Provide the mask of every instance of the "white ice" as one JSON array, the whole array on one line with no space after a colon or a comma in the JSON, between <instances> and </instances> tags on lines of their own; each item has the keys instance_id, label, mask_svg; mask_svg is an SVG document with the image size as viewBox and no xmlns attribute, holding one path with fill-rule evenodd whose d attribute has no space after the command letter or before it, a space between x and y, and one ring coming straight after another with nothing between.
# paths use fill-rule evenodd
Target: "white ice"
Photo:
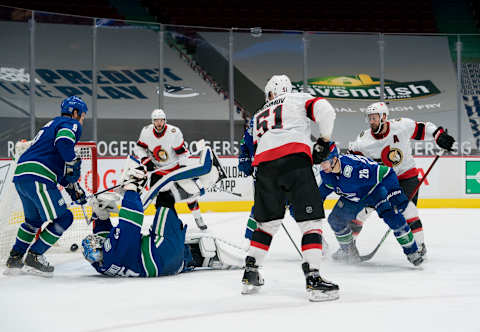
<instances>
[{"instance_id":1,"label":"white ice","mask_svg":"<svg viewBox=\"0 0 480 332\"><path fill-rule=\"evenodd\" d=\"M56 267L54 278L49 279L26 275L14 277L0 276L0 331L253 331L413 331L480 331L480 274L480 250L479 237L480 209L422 209L421 216L425 230L428 258L420 268L412 267L391 234L373 259L356 266L348 266L335 263L328 256L338 248L329 226L324 224L324 237L330 245L321 272L324 277L340 285L340 299L336 301L313 303L307 301L300 257L281 228L275 237L263 269L265 285L258 294L240 295L242 270L214 271L199 271L168 277L145 279L123 278L109 278L98 275L82 257L80 251L69 254L51 254L46 256ZM248 213L205 213L204 217L210 231L231 241L241 243ZM370 252L386 230L386 226L377 219L370 219L357 242L361 255ZM285 225L298 243L300 235L295 223L288 217ZM193 219L191 215L181 215L182 219L193 228Z\"/></svg>"}]
</instances>

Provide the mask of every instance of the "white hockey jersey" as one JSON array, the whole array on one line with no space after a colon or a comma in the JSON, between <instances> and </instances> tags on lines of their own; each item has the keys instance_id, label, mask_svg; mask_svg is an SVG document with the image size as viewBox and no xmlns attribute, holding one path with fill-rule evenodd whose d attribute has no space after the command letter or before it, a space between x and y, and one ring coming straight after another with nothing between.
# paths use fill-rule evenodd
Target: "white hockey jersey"
<instances>
[{"instance_id":1,"label":"white hockey jersey","mask_svg":"<svg viewBox=\"0 0 480 332\"><path fill-rule=\"evenodd\" d=\"M320 136L329 139L332 133L336 114L334 109L327 100L320 98L315 98L309 94L303 93L287 93L278 96L274 99L268 102L259 110L255 113L253 123L253 136L254 146L256 147L254 159L252 165L257 167L260 163L278 159L287 155L304 152L312 159L312 143L311 138L310 119L319 125L320 132Z\"/></svg>"},{"instance_id":2,"label":"white hockey jersey","mask_svg":"<svg viewBox=\"0 0 480 332\"><path fill-rule=\"evenodd\" d=\"M153 124L150 124L142 129L136 146L135 153L144 164L148 161L147 157L154 163L157 168L161 168L162 170L161 174L165 174L178 168L180 160L188 158L189 154L188 150L186 148L181 130L177 127L166 123L163 133L159 134L155 131Z\"/></svg>"},{"instance_id":3,"label":"white hockey jersey","mask_svg":"<svg viewBox=\"0 0 480 332\"><path fill-rule=\"evenodd\" d=\"M404 179L418 176L418 171L412 153L410 140L430 140L434 139L434 133L437 128L437 126L429 122L417 122L408 118L399 118L386 122L387 130L384 134L375 134L369 129L362 131L355 141L350 143L349 150L353 153L360 154L377 161L381 161L386 166L393 167L399 179Z\"/></svg>"}]
</instances>

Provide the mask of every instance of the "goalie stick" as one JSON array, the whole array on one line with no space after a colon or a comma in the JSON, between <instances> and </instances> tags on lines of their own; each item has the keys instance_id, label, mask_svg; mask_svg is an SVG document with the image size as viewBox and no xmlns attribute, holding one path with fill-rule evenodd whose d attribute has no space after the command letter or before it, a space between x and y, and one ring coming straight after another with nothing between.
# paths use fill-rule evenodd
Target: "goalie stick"
<instances>
[{"instance_id":1,"label":"goalie stick","mask_svg":"<svg viewBox=\"0 0 480 332\"><path fill-rule=\"evenodd\" d=\"M360 256L360 260L363 261L361 262L370 260L376 253L385 240L388 236L392 229L388 229L382 237L378 244L377 245L373 250L373 251L366 255ZM430 166L427 171L422 178L408 198L409 198L410 201L415 195L418 191L421 185L424 181L439 158L439 155L437 155Z\"/></svg>"}]
</instances>

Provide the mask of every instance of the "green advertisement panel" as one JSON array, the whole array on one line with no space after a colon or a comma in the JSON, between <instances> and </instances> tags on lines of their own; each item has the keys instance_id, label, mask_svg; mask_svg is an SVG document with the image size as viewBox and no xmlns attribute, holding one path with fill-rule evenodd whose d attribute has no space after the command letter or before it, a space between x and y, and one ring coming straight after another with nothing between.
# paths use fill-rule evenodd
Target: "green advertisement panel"
<instances>
[{"instance_id":1,"label":"green advertisement panel","mask_svg":"<svg viewBox=\"0 0 480 332\"><path fill-rule=\"evenodd\" d=\"M466 194L480 194L480 161L466 161Z\"/></svg>"}]
</instances>

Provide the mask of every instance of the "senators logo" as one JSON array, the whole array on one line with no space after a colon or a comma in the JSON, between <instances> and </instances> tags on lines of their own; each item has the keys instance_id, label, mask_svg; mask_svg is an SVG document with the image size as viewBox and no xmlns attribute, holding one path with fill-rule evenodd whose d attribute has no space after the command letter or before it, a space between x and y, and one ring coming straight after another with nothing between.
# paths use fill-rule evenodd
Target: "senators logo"
<instances>
[{"instance_id":1,"label":"senators logo","mask_svg":"<svg viewBox=\"0 0 480 332\"><path fill-rule=\"evenodd\" d=\"M394 167L400 164L403 160L403 153L400 149L396 148L392 148L389 146L387 146L382 150L381 155L381 159L384 164L385 165L389 167Z\"/></svg>"},{"instance_id":2,"label":"senators logo","mask_svg":"<svg viewBox=\"0 0 480 332\"><path fill-rule=\"evenodd\" d=\"M164 162L168 160L168 153L163 148L162 150L162 146L157 146L153 151L153 155L156 160L160 162Z\"/></svg>"}]
</instances>

